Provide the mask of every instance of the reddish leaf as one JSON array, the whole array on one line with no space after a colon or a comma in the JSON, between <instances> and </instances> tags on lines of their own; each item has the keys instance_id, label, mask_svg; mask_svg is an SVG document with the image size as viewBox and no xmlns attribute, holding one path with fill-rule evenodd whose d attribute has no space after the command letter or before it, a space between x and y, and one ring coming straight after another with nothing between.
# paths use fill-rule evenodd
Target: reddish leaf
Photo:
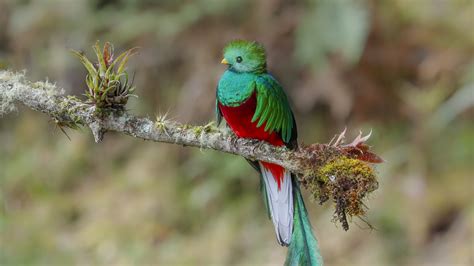
<instances>
[{"instance_id":1,"label":"reddish leaf","mask_svg":"<svg viewBox=\"0 0 474 266\"><path fill-rule=\"evenodd\" d=\"M113 60L113 48L109 42L107 42L104 44L103 51L103 58L107 68L109 67Z\"/></svg>"},{"instance_id":2,"label":"reddish leaf","mask_svg":"<svg viewBox=\"0 0 474 266\"><path fill-rule=\"evenodd\" d=\"M360 160L372 163L382 163L383 159L374 153L370 151L370 147L366 144L364 142L360 142L353 146L344 146L343 149L349 156Z\"/></svg>"},{"instance_id":3,"label":"reddish leaf","mask_svg":"<svg viewBox=\"0 0 474 266\"><path fill-rule=\"evenodd\" d=\"M369 138L372 132L371 132L367 135L363 137L361 131L360 134L354 139L352 143L345 145L341 145L342 148L350 157L358 159L362 161L368 162L371 163L382 163L383 159L374 153L370 151L370 146L369 146L365 143ZM346 132L344 131L341 135L342 135Z\"/></svg>"}]
</instances>

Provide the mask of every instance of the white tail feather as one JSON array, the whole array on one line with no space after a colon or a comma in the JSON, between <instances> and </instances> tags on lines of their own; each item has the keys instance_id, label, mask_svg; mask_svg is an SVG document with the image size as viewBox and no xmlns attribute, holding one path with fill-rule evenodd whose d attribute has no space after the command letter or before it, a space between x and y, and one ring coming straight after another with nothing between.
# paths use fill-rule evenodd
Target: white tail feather
<instances>
[{"instance_id":1,"label":"white tail feather","mask_svg":"<svg viewBox=\"0 0 474 266\"><path fill-rule=\"evenodd\" d=\"M264 167L261 163L259 163L266 189L266 192L272 221L274 225L277 238L280 245L288 246L290 243L292 235L293 223L293 193L291 175L289 171L285 170L280 190L278 188L278 184L271 172Z\"/></svg>"}]
</instances>

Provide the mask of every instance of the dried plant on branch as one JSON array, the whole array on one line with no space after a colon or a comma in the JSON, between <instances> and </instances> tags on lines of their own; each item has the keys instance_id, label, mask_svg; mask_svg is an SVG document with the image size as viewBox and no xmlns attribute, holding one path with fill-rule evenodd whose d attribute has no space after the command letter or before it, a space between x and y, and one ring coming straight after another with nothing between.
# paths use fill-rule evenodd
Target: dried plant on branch
<instances>
[{"instance_id":1,"label":"dried plant on branch","mask_svg":"<svg viewBox=\"0 0 474 266\"><path fill-rule=\"evenodd\" d=\"M16 73L8 71L0 71L0 115L13 111L17 102L51 117L62 128L76 129L81 126L90 127L96 142L101 141L107 131L116 131L139 139L210 149L242 156L251 160L256 160L279 164L298 175L300 182L320 204L332 200L335 209L334 218L341 223L346 231L349 227L347 217L362 216L367 212L364 201L369 193L373 192L378 186L376 174L372 164L382 162L381 158L372 152L366 142L371 134L364 137L360 134L351 144L344 144L345 131L335 137L336 140L326 144L301 145L297 150L289 150L284 147L276 147L262 141L238 138L228 131L219 129L212 123L202 126L193 126L179 123L159 116L155 121L147 118L134 116L123 109L134 89L129 81L126 66L128 60L135 50L131 49L121 54L114 61L112 45L105 43L102 51L97 42L94 48L98 62L94 65L81 53L73 51L87 69L86 81L88 89L85 94L88 100L83 101L73 96L64 96L62 90L47 82L31 82L26 79L24 73Z\"/></svg>"}]
</instances>

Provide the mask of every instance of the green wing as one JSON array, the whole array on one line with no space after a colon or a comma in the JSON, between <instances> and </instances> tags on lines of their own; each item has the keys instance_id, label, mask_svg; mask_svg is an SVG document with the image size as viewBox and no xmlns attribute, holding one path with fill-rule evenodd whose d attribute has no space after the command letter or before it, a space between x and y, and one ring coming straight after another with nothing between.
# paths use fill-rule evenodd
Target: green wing
<instances>
[{"instance_id":1,"label":"green wing","mask_svg":"<svg viewBox=\"0 0 474 266\"><path fill-rule=\"evenodd\" d=\"M296 139L296 126L292 111L289 105L287 97L281 85L268 73L257 78L256 82L257 102L256 110L252 119L252 122L258 121L257 128L265 124L265 131L270 132L270 133L275 131L279 133L285 143L289 143Z\"/></svg>"}]
</instances>

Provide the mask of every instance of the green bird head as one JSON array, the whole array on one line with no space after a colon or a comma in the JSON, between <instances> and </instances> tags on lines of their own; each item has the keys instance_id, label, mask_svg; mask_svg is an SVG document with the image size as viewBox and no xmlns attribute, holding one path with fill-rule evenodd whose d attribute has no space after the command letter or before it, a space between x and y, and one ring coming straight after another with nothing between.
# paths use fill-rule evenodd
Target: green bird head
<instances>
[{"instance_id":1,"label":"green bird head","mask_svg":"<svg viewBox=\"0 0 474 266\"><path fill-rule=\"evenodd\" d=\"M263 46L257 42L251 41L239 40L235 40L227 44L223 50L224 58L220 63L228 65L231 70L238 72L262 73L266 71L266 59L265 50Z\"/></svg>"}]
</instances>

